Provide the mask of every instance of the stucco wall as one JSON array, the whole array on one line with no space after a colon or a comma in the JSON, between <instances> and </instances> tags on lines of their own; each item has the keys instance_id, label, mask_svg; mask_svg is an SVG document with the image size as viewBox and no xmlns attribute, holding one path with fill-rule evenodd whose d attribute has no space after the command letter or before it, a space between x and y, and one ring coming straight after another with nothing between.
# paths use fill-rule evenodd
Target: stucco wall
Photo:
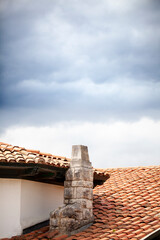
<instances>
[{"instance_id":1,"label":"stucco wall","mask_svg":"<svg viewBox=\"0 0 160 240\"><path fill-rule=\"evenodd\" d=\"M49 219L49 213L53 210L59 206L63 204L63 187L54 185L36 182L24 180L6 179L0 179L0 238L9 237L21 234L24 228L26 228L43 221Z\"/></svg>"},{"instance_id":2,"label":"stucco wall","mask_svg":"<svg viewBox=\"0 0 160 240\"><path fill-rule=\"evenodd\" d=\"M22 180L21 189L21 220L20 218L21 225L23 229L38 223L46 220L49 219L49 215L52 210L58 207L63 204L63 187L54 185L36 182L30 181Z\"/></svg>"},{"instance_id":3,"label":"stucco wall","mask_svg":"<svg viewBox=\"0 0 160 240\"><path fill-rule=\"evenodd\" d=\"M10 179L0 179L0 238L9 237L16 235L21 234L20 215L20 204L21 186L21 182L20 180Z\"/></svg>"}]
</instances>

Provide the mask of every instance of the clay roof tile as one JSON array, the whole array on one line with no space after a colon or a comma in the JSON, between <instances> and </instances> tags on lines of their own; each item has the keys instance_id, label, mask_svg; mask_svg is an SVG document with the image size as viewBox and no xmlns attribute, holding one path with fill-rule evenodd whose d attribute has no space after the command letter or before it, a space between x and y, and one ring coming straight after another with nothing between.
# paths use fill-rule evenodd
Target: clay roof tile
<instances>
[{"instance_id":1,"label":"clay roof tile","mask_svg":"<svg viewBox=\"0 0 160 240\"><path fill-rule=\"evenodd\" d=\"M110 177L103 185L95 187L93 191L94 203L93 213L94 213L94 224L86 230L70 237L63 236L63 239L73 239L79 240L81 239L85 240L94 239L128 239L137 240L146 236L159 228L160 228L160 178L159 174L160 170L160 166L152 166L148 167L143 167L99 169L95 169L95 174L99 174L99 176L109 174ZM65 158L58 156L43 154L38 151L37 153L32 151L29 152L25 149L18 151L14 147L14 153L6 148L10 145L0 143L0 162L6 159L10 162L14 159L18 162L18 157L20 153L26 164L30 162L35 163L41 163L50 164L54 166L58 166L62 168L69 167L69 161ZM38 238L38 233L34 232L32 240L34 238ZM62 239L59 235L54 235L53 239ZM44 239L51 239L46 236L45 234ZM34 152L35 156L31 156ZM24 234L24 239L26 239Z\"/></svg>"}]
</instances>

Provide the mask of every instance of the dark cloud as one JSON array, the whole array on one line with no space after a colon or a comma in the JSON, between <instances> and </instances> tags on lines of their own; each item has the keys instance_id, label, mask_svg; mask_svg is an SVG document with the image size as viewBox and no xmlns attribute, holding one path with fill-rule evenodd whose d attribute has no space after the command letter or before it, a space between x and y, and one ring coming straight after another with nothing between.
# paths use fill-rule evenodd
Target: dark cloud
<instances>
[{"instance_id":1,"label":"dark cloud","mask_svg":"<svg viewBox=\"0 0 160 240\"><path fill-rule=\"evenodd\" d=\"M82 2L69 0L66 6L65 1L39 0L10 1L2 0L0 8L0 40L1 88L0 92L1 102L2 125L13 123L26 124L48 124L53 121L72 120L105 121L110 118L120 119L127 118L131 120L145 116L160 118L160 86L159 82L160 72L160 43L160 32L159 28L160 20L160 6L159 1L106 1L90 0Z\"/></svg>"}]
</instances>

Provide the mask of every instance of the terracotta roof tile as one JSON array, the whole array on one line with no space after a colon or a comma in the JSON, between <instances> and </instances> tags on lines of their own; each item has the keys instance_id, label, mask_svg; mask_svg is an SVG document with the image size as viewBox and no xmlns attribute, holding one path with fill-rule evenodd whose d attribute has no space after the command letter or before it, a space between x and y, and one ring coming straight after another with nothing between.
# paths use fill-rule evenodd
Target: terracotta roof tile
<instances>
[{"instance_id":1,"label":"terracotta roof tile","mask_svg":"<svg viewBox=\"0 0 160 240\"><path fill-rule=\"evenodd\" d=\"M63 168L68 168L69 166L69 159L64 157L57 156L47 153L43 153L38 150L33 150L22 148L17 146L13 146L2 142L0 142L0 162L14 162L18 163L22 162L27 164L28 163L35 163L48 164L53 166L57 166Z\"/></svg>"},{"instance_id":2,"label":"terracotta roof tile","mask_svg":"<svg viewBox=\"0 0 160 240\"><path fill-rule=\"evenodd\" d=\"M99 239L106 239L107 235L111 239L140 239L152 232L160 227L160 217L157 218L157 213L160 212L160 205L158 200L160 196L160 181L159 176L160 166L150 167L137 168L109 169L105 170L110 174L110 178L101 186L96 187L94 190L94 207L95 223L90 227L92 234L92 239L96 239L99 233ZM80 236L75 235L76 239L80 239ZM84 239L87 239L85 234L83 233Z\"/></svg>"},{"instance_id":3,"label":"terracotta roof tile","mask_svg":"<svg viewBox=\"0 0 160 240\"><path fill-rule=\"evenodd\" d=\"M57 235L58 233L49 233L47 229L43 232L44 233L35 231L30 235L23 235L15 239L19 240L22 239L27 240L29 236L31 240L36 239L50 239L87 240L92 239L96 240L103 239L126 240L124 239L135 240L139 240L156 230L160 227L160 178L159 174L160 170L160 166L151 166L149 167L121 168L109 169L98 169L97 172L110 174L110 178L102 185L97 187L93 190L94 196L94 206L93 210L95 219L93 225L84 231L70 237L65 236L61 237ZM51 161L48 161L48 155L39 156L39 152L29 158L29 159L23 156L28 154L27 150L23 149L23 153L15 147L11 155L16 155L20 153L25 163L30 159L30 161L37 162L42 159L47 164L53 164L63 167L69 166L69 162L65 162L62 160L58 160L50 155ZM0 146L0 153L1 161L5 160L10 161L9 157L10 151L8 149L6 154L4 154L5 150L10 145L2 143ZM18 156L15 161L19 162ZM53 234L53 236L49 235Z\"/></svg>"},{"instance_id":4,"label":"terracotta roof tile","mask_svg":"<svg viewBox=\"0 0 160 240\"><path fill-rule=\"evenodd\" d=\"M70 158L65 158L67 157L53 155L49 153L40 152L39 150L34 150L22 148L23 147L13 146L11 145L6 143L0 142L0 163L4 162L13 163L22 163L29 164L27 163L43 164L52 166L60 168L69 168L70 164ZM108 173L100 170L94 169L94 172L95 176L103 176L107 178L109 177Z\"/></svg>"}]
</instances>

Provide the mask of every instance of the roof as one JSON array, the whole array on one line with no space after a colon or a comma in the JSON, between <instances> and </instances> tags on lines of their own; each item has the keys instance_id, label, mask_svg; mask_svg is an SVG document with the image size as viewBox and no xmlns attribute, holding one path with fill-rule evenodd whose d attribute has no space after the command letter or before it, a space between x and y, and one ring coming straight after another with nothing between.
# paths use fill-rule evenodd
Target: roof
<instances>
[{"instance_id":1,"label":"roof","mask_svg":"<svg viewBox=\"0 0 160 240\"><path fill-rule=\"evenodd\" d=\"M60 237L56 231L50 232L47 227L41 229L20 237L12 238L13 240L28 239L51 239L84 240L90 240L92 239L97 240L101 239L106 240L138 240L142 239L151 233L160 228L160 175L159 177L160 170L160 166L153 166L149 167L124 168L106 169L102 171L109 173L110 177L103 185L95 187L93 191L94 199L94 208L93 210L95 219L93 225L84 231L70 237L64 235Z\"/></svg>"},{"instance_id":2,"label":"roof","mask_svg":"<svg viewBox=\"0 0 160 240\"><path fill-rule=\"evenodd\" d=\"M68 168L70 159L65 157L52 155L52 154L40 152L41 151L37 150L26 149L22 147L17 146L13 146L9 144L1 142L0 143L0 162L21 163L32 163L37 164L35 163L50 165L62 168Z\"/></svg>"},{"instance_id":3,"label":"roof","mask_svg":"<svg viewBox=\"0 0 160 240\"><path fill-rule=\"evenodd\" d=\"M71 159L62 156L58 156L48 153L41 152L38 150L25 149L24 147L14 146L11 145L7 143L1 142L0 143L0 168L4 167L3 168L1 172L0 170L0 174L1 178L3 174L5 178L8 170L9 166L10 170L14 170L9 174L11 175L6 177L16 177L15 174L17 175L17 178L30 179L32 179L36 181L39 181L51 183L59 183L61 186L63 182L64 184L65 171L69 168ZM107 179L109 178L109 174L106 172L96 169L94 169L94 184L97 185L98 183L102 183ZM55 171L58 171L58 173L55 178L57 178L52 180L52 176L56 175L55 174ZM44 179L44 174L46 178L46 171L48 171L48 180ZM20 169L21 167L21 171L17 172L17 168L15 172L15 167ZM26 175L26 171L23 170L27 168L29 169L29 170ZM53 173L50 172L53 170ZM36 173L39 172L39 174Z\"/></svg>"}]
</instances>

